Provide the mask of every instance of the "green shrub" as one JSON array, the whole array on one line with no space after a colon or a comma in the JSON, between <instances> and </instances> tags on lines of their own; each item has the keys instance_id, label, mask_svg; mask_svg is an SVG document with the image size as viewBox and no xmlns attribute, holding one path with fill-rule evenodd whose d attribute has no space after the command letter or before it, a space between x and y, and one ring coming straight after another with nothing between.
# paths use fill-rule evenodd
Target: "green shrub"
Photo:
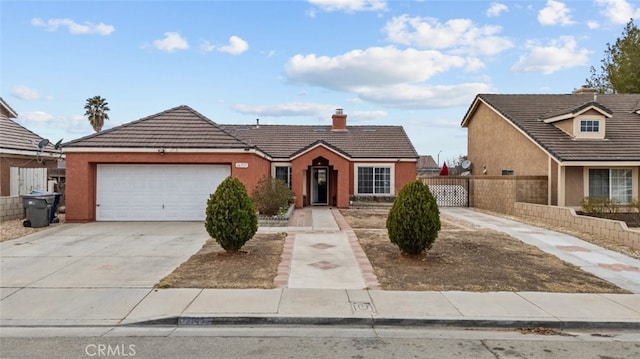
<instances>
[{"instance_id":1,"label":"green shrub","mask_svg":"<svg viewBox=\"0 0 640 359\"><path fill-rule=\"evenodd\" d=\"M254 205L251 199L248 195L245 187L238 179L230 176L226 178L210 196L207 203L205 226L208 233L228 252L237 252L249 240L253 237L258 228L257 216L255 210Z\"/></svg>"},{"instance_id":2,"label":"green shrub","mask_svg":"<svg viewBox=\"0 0 640 359\"><path fill-rule=\"evenodd\" d=\"M622 211L625 206L621 205L617 199L613 199L596 197L585 197L582 202L581 205L583 212L588 214L601 215L614 214Z\"/></svg>"},{"instance_id":3,"label":"green shrub","mask_svg":"<svg viewBox=\"0 0 640 359\"><path fill-rule=\"evenodd\" d=\"M283 181L266 175L265 177L261 178L254 189L252 197L254 201L256 208L261 215L270 216L277 215L283 208L287 208L292 197L292 193L287 184Z\"/></svg>"},{"instance_id":4,"label":"green shrub","mask_svg":"<svg viewBox=\"0 0 640 359\"><path fill-rule=\"evenodd\" d=\"M413 255L420 254L431 248L437 237L440 227L439 209L435 199L426 185L418 180L405 185L400 191L391 208L387 220L386 225L389 237L392 243L398 246L402 253Z\"/></svg>"}]
</instances>

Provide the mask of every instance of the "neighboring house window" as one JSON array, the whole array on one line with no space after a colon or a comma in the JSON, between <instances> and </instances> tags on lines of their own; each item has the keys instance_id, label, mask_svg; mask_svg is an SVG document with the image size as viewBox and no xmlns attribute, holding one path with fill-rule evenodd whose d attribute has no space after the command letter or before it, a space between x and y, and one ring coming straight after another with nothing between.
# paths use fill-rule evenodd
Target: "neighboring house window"
<instances>
[{"instance_id":1,"label":"neighboring house window","mask_svg":"<svg viewBox=\"0 0 640 359\"><path fill-rule=\"evenodd\" d=\"M599 132L599 121L597 120L581 120L580 123L580 132L584 132L597 133Z\"/></svg>"},{"instance_id":2,"label":"neighboring house window","mask_svg":"<svg viewBox=\"0 0 640 359\"><path fill-rule=\"evenodd\" d=\"M357 173L357 178L358 194L391 194L391 167L369 167L359 166Z\"/></svg>"},{"instance_id":3,"label":"neighboring house window","mask_svg":"<svg viewBox=\"0 0 640 359\"><path fill-rule=\"evenodd\" d=\"M598 198L606 198L618 201L619 203L626 204L631 202L632 198L632 179L633 175L631 169L589 169L589 197Z\"/></svg>"},{"instance_id":4,"label":"neighboring house window","mask_svg":"<svg viewBox=\"0 0 640 359\"><path fill-rule=\"evenodd\" d=\"M275 169L275 178L279 179L283 181L291 188L292 184L291 183L292 174L291 173L291 166L276 166Z\"/></svg>"}]
</instances>

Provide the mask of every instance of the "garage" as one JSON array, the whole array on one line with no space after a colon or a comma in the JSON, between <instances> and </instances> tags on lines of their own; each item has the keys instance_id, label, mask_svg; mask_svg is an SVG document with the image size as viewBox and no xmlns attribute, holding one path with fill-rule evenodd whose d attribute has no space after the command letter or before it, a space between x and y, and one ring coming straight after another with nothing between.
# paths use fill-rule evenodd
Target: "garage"
<instances>
[{"instance_id":1,"label":"garage","mask_svg":"<svg viewBox=\"0 0 640 359\"><path fill-rule=\"evenodd\" d=\"M98 164L97 169L96 198L96 221L203 221L205 217L206 204L210 194L214 192L218 185L232 173L229 165L170 165Z\"/></svg>"}]
</instances>

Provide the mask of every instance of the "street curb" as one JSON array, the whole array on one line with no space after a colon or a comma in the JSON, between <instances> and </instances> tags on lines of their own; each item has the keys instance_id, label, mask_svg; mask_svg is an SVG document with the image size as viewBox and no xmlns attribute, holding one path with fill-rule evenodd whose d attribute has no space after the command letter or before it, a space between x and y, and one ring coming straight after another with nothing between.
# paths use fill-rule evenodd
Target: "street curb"
<instances>
[{"instance_id":1,"label":"street curb","mask_svg":"<svg viewBox=\"0 0 640 359\"><path fill-rule=\"evenodd\" d=\"M640 322L622 321L574 321L514 319L510 320L470 319L442 319L384 318L348 317L344 318L334 317L260 317L238 316L183 316L179 317L171 317L125 324L124 326L144 326L163 325L186 326L252 326L275 325L314 326L352 326L375 327L447 327L470 328L537 328L541 327L560 330L569 329L607 329L630 330L640 330Z\"/></svg>"}]
</instances>

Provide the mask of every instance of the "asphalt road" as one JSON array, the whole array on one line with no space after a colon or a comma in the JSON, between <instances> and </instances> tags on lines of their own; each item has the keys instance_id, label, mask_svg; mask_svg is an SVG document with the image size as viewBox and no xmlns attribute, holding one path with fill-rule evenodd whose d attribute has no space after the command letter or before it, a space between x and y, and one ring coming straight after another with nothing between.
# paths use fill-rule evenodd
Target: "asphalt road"
<instances>
[{"instance_id":1,"label":"asphalt road","mask_svg":"<svg viewBox=\"0 0 640 359\"><path fill-rule=\"evenodd\" d=\"M628 332L575 332L551 335L524 334L515 330L478 330L419 328L392 328L384 329L331 327L315 328L241 328L236 327L188 328L125 328L112 331L101 336L66 336L70 331L53 328L40 328L39 332L27 328L22 332L18 330L0 331L0 358L103 358L107 357L150 358L389 358L530 358L597 359L640 358L640 333ZM90 327L85 333L93 333ZM79 333L83 328L75 328Z\"/></svg>"}]
</instances>

